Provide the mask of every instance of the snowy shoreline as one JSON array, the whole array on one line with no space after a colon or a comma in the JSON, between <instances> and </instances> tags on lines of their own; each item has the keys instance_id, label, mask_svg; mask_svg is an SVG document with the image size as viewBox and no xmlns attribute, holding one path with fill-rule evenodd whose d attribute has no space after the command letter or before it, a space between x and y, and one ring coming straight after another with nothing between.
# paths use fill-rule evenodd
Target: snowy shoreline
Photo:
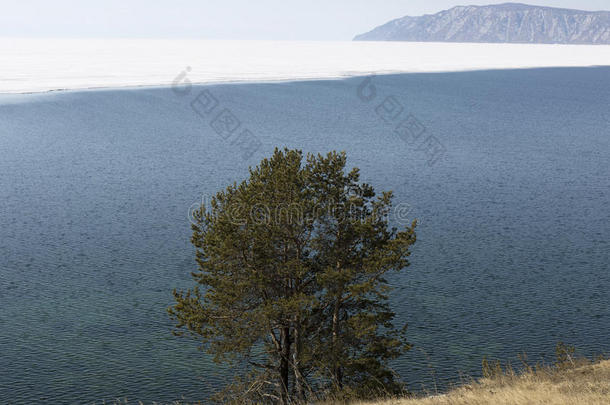
<instances>
[{"instance_id":1,"label":"snowy shoreline","mask_svg":"<svg viewBox=\"0 0 610 405\"><path fill-rule=\"evenodd\" d=\"M86 90L116 88L163 87L187 80L194 84L274 82L327 79L338 79L375 74L430 73L504 69L610 66L610 45L557 45L393 42L212 41L202 40L74 39L0 39L0 53L3 61L0 65L0 93L40 93L65 90Z\"/></svg>"}]
</instances>

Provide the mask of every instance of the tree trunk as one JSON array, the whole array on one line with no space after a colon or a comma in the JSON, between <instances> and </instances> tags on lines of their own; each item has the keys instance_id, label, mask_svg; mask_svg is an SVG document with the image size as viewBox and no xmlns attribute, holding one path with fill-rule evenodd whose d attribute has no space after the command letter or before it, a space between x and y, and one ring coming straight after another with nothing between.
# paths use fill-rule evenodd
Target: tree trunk
<instances>
[{"instance_id":1,"label":"tree trunk","mask_svg":"<svg viewBox=\"0 0 610 405\"><path fill-rule=\"evenodd\" d=\"M288 405L290 402L289 379L291 346L290 333L290 327L282 327L281 334L282 350L280 356L280 397L282 405Z\"/></svg>"},{"instance_id":2,"label":"tree trunk","mask_svg":"<svg viewBox=\"0 0 610 405\"><path fill-rule=\"evenodd\" d=\"M298 400L305 401L305 383L300 367L300 361L302 342L301 343L300 325L300 321L299 317L297 317L295 329L294 334L294 351L292 365L294 370L295 392Z\"/></svg>"},{"instance_id":3,"label":"tree trunk","mask_svg":"<svg viewBox=\"0 0 610 405\"><path fill-rule=\"evenodd\" d=\"M340 336L339 338L340 330L340 323L339 319L341 302L341 298L342 292L340 291L336 299L333 311L332 322L332 347L333 365L332 372L334 381L338 389L343 389L342 380L342 371L341 367L339 363L339 358L340 354L339 352Z\"/></svg>"}]
</instances>

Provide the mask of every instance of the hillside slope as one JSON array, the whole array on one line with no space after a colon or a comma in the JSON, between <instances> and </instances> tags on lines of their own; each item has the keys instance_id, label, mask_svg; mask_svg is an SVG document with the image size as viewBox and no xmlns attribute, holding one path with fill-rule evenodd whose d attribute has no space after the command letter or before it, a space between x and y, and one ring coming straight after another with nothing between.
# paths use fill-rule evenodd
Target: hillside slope
<instances>
[{"instance_id":1,"label":"hillside slope","mask_svg":"<svg viewBox=\"0 0 610 405\"><path fill-rule=\"evenodd\" d=\"M598 363L568 370L557 371L545 370L526 373L522 375L503 375L495 378L482 380L454 390L444 395L415 399L394 400L371 403L361 403L357 405L527 405L534 404L557 405L575 404L602 405L610 404L610 361L603 361Z\"/></svg>"},{"instance_id":2,"label":"hillside slope","mask_svg":"<svg viewBox=\"0 0 610 405\"><path fill-rule=\"evenodd\" d=\"M509 3L500 5L480 6L459 6L436 14L417 17L405 17L394 20L367 33L357 36L354 40L365 41L469 42L518 43L604 44L610 44L610 11L593 12L546 7L531 6L523 4Z\"/></svg>"}]
</instances>

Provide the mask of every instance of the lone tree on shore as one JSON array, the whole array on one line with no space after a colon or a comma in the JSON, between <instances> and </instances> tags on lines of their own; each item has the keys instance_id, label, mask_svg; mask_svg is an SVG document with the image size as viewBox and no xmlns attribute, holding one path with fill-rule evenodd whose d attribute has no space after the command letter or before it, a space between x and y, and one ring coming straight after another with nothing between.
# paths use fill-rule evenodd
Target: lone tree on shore
<instances>
[{"instance_id":1,"label":"lone tree on shore","mask_svg":"<svg viewBox=\"0 0 610 405\"><path fill-rule=\"evenodd\" d=\"M175 304L167 310L177 326L174 334L194 336L218 362L237 362L248 365L248 374L218 396L220 402L289 404L312 399L319 395L349 395L363 397L381 392L396 393L403 387L388 367L388 362L410 348L403 335L405 328L395 328L386 295L390 289L384 276L391 271L399 271L408 266L409 249L415 241L415 222L401 231L390 227L388 219L392 195L386 192L378 196L370 185L360 183L358 169L346 173L346 154L333 152L326 155L308 155L305 162L300 150L277 150L250 171L249 179L218 193L212 200L209 208L201 206L194 216L192 244L196 247L197 271L192 274L197 284L192 290L174 292Z\"/></svg>"}]
</instances>

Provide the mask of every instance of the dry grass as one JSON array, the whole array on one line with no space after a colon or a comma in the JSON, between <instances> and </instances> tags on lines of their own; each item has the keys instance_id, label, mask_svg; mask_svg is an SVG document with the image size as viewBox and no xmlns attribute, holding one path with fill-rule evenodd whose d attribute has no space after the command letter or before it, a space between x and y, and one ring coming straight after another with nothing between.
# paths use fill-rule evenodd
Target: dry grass
<instances>
[{"instance_id":1,"label":"dry grass","mask_svg":"<svg viewBox=\"0 0 610 405\"><path fill-rule=\"evenodd\" d=\"M444 395L413 399L398 399L378 402L360 403L356 405L530 405L534 404L555 405L610 405L610 361L603 361L593 364L589 364L569 369L547 368L530 369L520 375L509 370L456 389Z\"/></svg>"},{"instance_id":2,"label":"dry grass","mask_svg":"<svg viewBox=\"0 0 610 405\"><path fill-rule=\"evenodd\" d=\"M454 389L445 394L415 398L401 398L368 402L351 402L350 405L610 405L610 360L601 360L593 362L584 358L573 358L574 349L559 343L557 349L557 361L554 365L530 367L525 356L522 357L524 371L516 372L509 366L503 369L498 362L490 363L484 360L482 373L487 377ZM112 405L145 405L140 402L129 402L125 399L114 401ZM345 405L347 402L323 401L317 405ZM186 402L172 402L171 405L186 405Z\"/></svg>"}]
</instances>

